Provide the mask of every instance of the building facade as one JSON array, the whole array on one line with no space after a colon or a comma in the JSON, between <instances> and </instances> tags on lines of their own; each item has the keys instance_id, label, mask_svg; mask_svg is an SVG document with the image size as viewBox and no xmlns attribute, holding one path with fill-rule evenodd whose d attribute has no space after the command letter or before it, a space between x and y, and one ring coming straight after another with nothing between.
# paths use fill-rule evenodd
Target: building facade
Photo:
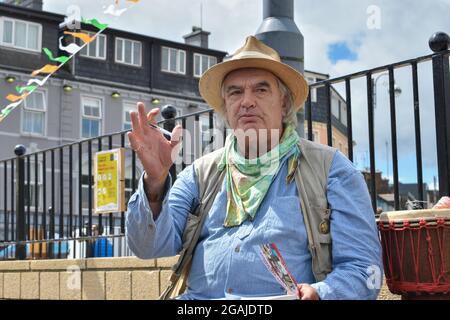
<instances>
[{"instance_id":1,"label":"building facade","mask_svg":"<svg viewBox=\"0 0 450 320\"><path fill-rule=\"evenodd\" d=\"M336 148L348 157L349 153L348 147L347 116L347 106L345 100L333 86L331 86L331 102L332 136L332 146ZM326 101L327 96L325 87L311 88L311 101L312 117L313 141L327 145L327 116L328 112L326 107L327 103ZM310 84L329 79L329 75L306 70L305 69L304 75L308 82ZM304 125L305 129L305 137L308 137L308 131L307 118ZM356 144L352 141L352 145Z\"/></svg>"}]
</instances>

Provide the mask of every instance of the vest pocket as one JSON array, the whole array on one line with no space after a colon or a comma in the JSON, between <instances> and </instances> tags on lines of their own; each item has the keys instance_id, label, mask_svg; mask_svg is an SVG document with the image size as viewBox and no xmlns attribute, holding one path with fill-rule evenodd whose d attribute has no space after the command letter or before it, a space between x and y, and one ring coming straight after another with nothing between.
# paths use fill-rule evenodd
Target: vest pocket
<instances>
[{"instance_id":1,"label":"vest pocket","mask_svg":"<svg viewBox=\"0 0 450 320\"><path fill-rule=\"evenodd\" d=\"M327 208L327 204L315 205L317 204L310 204L311 211L311 228L314 228L313 232L316 245L315 251L316 255L317 263L315 266L316 273L322 277L331 272L331 258L332 256L331 251L332 245L330 220L330 216L331 210Z\"/></svg>"}]
</instances>

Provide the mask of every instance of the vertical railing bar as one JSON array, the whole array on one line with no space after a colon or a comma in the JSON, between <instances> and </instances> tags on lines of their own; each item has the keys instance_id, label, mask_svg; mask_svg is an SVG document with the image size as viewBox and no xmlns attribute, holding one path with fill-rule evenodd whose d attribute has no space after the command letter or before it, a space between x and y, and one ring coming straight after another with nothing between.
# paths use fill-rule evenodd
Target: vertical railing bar
<instances>
[{"instance_id":1,"label":"vertical railing bar","mask_svg":"<svg viewBox=\"0 0 450 320\"><path fill-rule=\"evenodd\" d=\"M103 216L102 214L98 214L98 223L97 228L100 236L102 235L100 231L104 229L103 226ZM98 152L102 151L102 138L98 138L98 149L97 147ZM98 239L94 239L93 241L94 245ZM93 249L93 252L95 252L95 246ZM95 193L95 190L94 191Z\"/></svg>"},{"instance_id":2,"label":"vertical railing bar","mask_svg":"<svg viewBox=\"0 0 450 320\"><path fill-rule=\"evenodd\" d=\"M196 159L201 156L203 151L202 148L202 143L200 117L197 113L194 117L194 153L195 159Z\"/></svg>"},{"instance_id":3,"label":"vertical railing bar","mask_svg":"<svg viewBox=\"0 0 450 320\"><path fill-rule=\"evenodd\" d=\"M7 212L8 212L7 204L8 200L8 180L7 161L3 161L4 167L4 214L5 212L4 221L4 225L5 241L9 241L9 221Z\"/></svg>"},{"instance_id":4,"label":"vertical railing bar","mask_svg":"<svg viewBox=\"0 0 450 320\"><path fill-rule=\"evenodd\" d=\"M394 70L392 66L388 68L389 72L389 87L390 105L391 127L391 136L393 163L393 168L394 190L394 205L396 211L400 209L399 193L398 168L398 154L397 141L396 118L396 108L394 87L395 81L394 74Z\"/></svg>"},{"instance_id":5,"label":"vertical railing bar","mask_svg":"<svg viewBox=\"0 0 450 320\"><path fill-rule=\"evenodd\" d=\"M35 179L34 183L35 187L35 209L34 228L34 232L33 239L36 240L40 240L39 237L40 232L39 231L38 214L40 213L38 212L39 206L39 181L38 176L39 178L38 157L38 153L35 153L34 157L35 159L35 165L34 163L35 171ZM38 243L39 251L39 258L43 257L42 256L42 243ZM34 253L34 245L33 247L33 255Z\"/></svg>"},{"instance_id":6,"label":"vertical railing bar","mask_svg":"<svg viewBox=\"0 0 450 320\"><path fill-rule=\"evenodd\" d=\"M55 222L55 216L54 218L55 212L55 158L54 151L52 148L51 153L51 201L52 213L53 217L52 221L53 225ZM55 226L54 225L52 226L53 234L53 238L51 239L54 239Z\"/></svg>"},{"instance_id":7,"label":"vertical railing bar","mask_svg":"<svg viewBox=\"0 0 450 320\"><path fill-rule=\"evenodd\" d=\"M353 140L352 119L352 114L351 93L351 78L347 77L345 81L346 87L346 94L347 116L347 132L348 150L348 154L349 160L353 162Z\"/></svg>"},{"instance_id":8,"label":"vertical railing bar","mask_svg":"<svg viewBox=\"0 0 450 320\"><path fill-rule=\"evenodd\" d=\"M424 201L423 184L422 158L421 135L420 112L420 105L418 83L418 78L417 61L413 61L412 64L413 91L413 101L415 125L415 135L416 155L417 175L418 185L418 189L419 201Z\"/></svg>"},{"instance_id":9,"label":"vertical railing bar","mask_svg":"<svg viewBox=\"0 0 450 320\"><path fill-rule=\"evenodd\" d=\"M78 235L80 238L83 234L83 212L82 193L82 142L78 143ZM82 259L82 247L80 244L80 250L79 254Z\"/></svg>"},{"instance_id":10,"label":"vertical railing bar","mask_svg":"<svg viewBox=\"0 0 450 320\"><path fill-rule=\"evenodd\" d=\"M333 145L332 140L332 118L331 99L331 86L329 82L326 82L325 86L326 96L326 100L327 120L327 142L328 146L332 146Z\"/></svg>"},{"instance_id":11,"label":"vertical railing bar","mask_svg":"<svg viewBox=\"0 0 450 320\"><path fill-rule=\"evenodd\" d=\"M122 210L121 215L121 233L125 234L125 214ZM125 135L123 132L121 135L121 147L124 148L125 148ZM127 198L126 200L128 200Z\"/></svg>"},{"instance_id":12,"label":"vertical railing bar","mask_svg":"<svg viewBox=\"0 0 450 320\"><path fill-rule=\"evenodd\" d=\"M73 218L73 145L69 145L69 197L69 219L68 236L70 237L74 237Z\"/></svg>"},{"instance_id":13,"label":"vertical railing bar","mask_svg":"<svg viewBox=\"0 0 450 320\"><path fill-rule=\"evenodd\" d=\"M31 200L31 163L30 156L29 154L26 158L27 182L27 190L26 194L27 206L27 232L26 239L29 240L30 238L31 232L30 228L31 228Z\"/></svg>"},{"instance_id":14,"label":"vertical railing bar","mask_svg":"<svg viewBox=\"0 0 450 320\"><path fill-rule=\"evenodd\" d=\"M11 211L11 240L15 242L15 213L16 215L15 208L15 197L14 192L15 188L14 181L15 163L13 158L11 161Z\"/></svg>"},{"instance_id":15,"label":"vertical railing bar","mask_svg":"<svg viewBox=\"0 0 450 320\"><path fill-rule=\"evenodd\" d=\"M375 213L377 208L376 203L377 196L376 187L376 177L375 154L374 131L374 109L373 98L372 75L370 71L366 76L367 84L367 90L368 112L368 118L369 144L370 166L370 188L372 204L374 212Z\"/></svg>"},{"instance_id":16,"label":"vertical railing bar","mask_svg":"<svg viewBox=\"0 0 450 320\"><path fill-rule=\"evenodd\" d=\"M182 170L184 170L186 166L185 160L186 152L186 148L187 142L186 144L186 139L182 139L182 151L181 155L182 159ZM183 133L185 133L186 127L186 118L182 118L182 129Z\"/></svg>"},{"instance_id":17,"label":"vertical railing bar","mask_svg":"<svg viewBox=\"0 0 450 320\"><path fill-rule=\"evenodd\" d=\"M113 213L109 213L109 218L108 216L109 224L109 230L108 234L114 234L113 230L114 226L113 225ZM113 137L114 136L110 135L108 137L108 146L109 150L112 150L113 148ZM112 250L114 254L114 241L112 241ZM107 243L106 241L105 243Z\"/></svg>"},{"instance_id":18,"label":"vertical railing bar","mask_svg":"<svg viewBox=\"0 0 450 320\"><path fill-rule=\"evenodd\" d=\"M42 154L42 180L43 189L42 210L42 215L43 235L44 239L48 239L47 234L47 225L46 227L47 221L47 216L46 218L47 213L46 211L47 205L46 200L47 202L46 193L47 188L46 181L46 154L45 150ZM46 244L47 253L48 255L48 245L46 242L45 246Z\"/></svg>"},{"instance_id":19,"label":"vertical railing bar","mask_svg":"<svg viewBox=\"0 0 450 320\"><path fill-rule=\"evenodd\" d=\"M64 237L64 178L63 157L64 153L63 152L63 147L59 147L59 165L60 173L59 171L60 191L60 202L59 206L60 210L59 217L59 239L65 238ZM61 259L61 251L62 243L60 240L58 243L58 258Z\"/></svg>"},{"instance_id":20,"label":"vertical railing bar","mask_svg":"<svg viewBox=\"0 0 450 320\"><path fill-rule=\"evenodd\" d=\"M134 150L132 150L132 160L131 158L132 164L132 170L131 179L132 193L134 193L136 189L136 154Z\"/></svg>"},{"instance_id":21,"label":"vertical railing bar","mask_svg":"<svg viewBox=\"0 0 450 320\"><path fill-rule=\"evenodd\" d=\"M88 227L87 234L92 237L92 142L90 139L88 142Z\"/></svg>"},{"instance_id":22,"label":"vertical railing bar","mask_svg":"<svg viewBox=\"0 0 450 320\"><path fill-rule=\"evenodd\" d=\"M316 89L309 87L309 92L306 104L306 115L308 123L307 122L308 134L307 139L311 141L313 141L313 129L312 110L312 97L311 99L312 90L316 90Z\"/></svg>"}]
</instances>

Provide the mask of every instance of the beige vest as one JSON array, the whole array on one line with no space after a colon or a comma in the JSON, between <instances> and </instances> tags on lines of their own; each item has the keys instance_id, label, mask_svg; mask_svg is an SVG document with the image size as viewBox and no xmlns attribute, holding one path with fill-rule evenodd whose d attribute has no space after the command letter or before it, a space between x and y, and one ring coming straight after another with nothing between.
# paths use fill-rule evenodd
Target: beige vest
<instances>
[{"instance_id":1,"label":"beige vest","mask_svg":"<svg viewBox=\"0 0 450 320\"><path fill-rule=\"evenodd\" d=\"M330 225L330 213L326 194L327 188L328 174L336 149L309 141L301 138L299 144L301 153L299 166L296 171L295 180L299 195L300 203L307 232L309 247L312 259L312 271L317 281L322 281L331 270L332 263ZM183 243L178 262L172 268L173 272L170 278L170 285L161 296L161 300L175 297L184 291L193 255L201 230L204 220L212 205L216 196L220 189L225 175L225 170L218 172L217 167L223 153L223 147L196 160L194 165L199 191L199 204L193 213L189 214L182 239Z\"/></svg>"}]
</instances>

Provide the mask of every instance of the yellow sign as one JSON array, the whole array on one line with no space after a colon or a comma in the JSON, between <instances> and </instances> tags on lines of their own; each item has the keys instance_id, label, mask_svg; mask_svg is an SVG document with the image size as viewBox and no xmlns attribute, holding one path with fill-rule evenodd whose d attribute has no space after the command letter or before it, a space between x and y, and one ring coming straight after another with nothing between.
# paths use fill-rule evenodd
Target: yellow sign
<instances>
[{"instance_id":1,"label":"yellow sign","mask_svg":"<svg viewBox=\"0 0 450 320\"><path fill-rule=\"evenodd\" d=\"M95 174L94 197L95 213L105 213L125 211L124 164L124 150L122 147L117 149L97 152L95 158Z\"/></svg>"}]
</instances>

